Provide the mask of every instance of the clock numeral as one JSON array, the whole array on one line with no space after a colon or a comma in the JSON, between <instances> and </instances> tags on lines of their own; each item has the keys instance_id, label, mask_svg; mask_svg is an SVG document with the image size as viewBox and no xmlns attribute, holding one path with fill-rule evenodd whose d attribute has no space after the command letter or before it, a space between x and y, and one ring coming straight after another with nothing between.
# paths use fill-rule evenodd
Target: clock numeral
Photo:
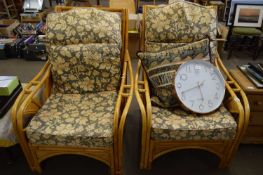
<instances>
[{"instance_id":1,"label":"clock numeral","mask_svg":"<svg viewBox=\"0 0 263 175\"><path fill-rule=\"evenodd\" d=\"M182 84L180 83L176 83L177 88L179 88L179 90L182 86Z\"/></svg>"},{"instance_id":2,"label":"clock numeral","mask_svg":"<svg viewBox=\"0 0 263 175\"><path fill-rule=\"evenodd\" d=\"M185 68L187 73L191 73L191 67L190 66L186 66Z\"/></svg>"},{"instance_id":3,"label":"clock numeral","mask_svg":"<svg viewBox=\"0 0 263 175\"><path fill-rule=\"evenodd\" d=\"M197 73L202 69L202 66L197 64L197 65L194 66L196 74Z\"/></svg>"},{"instance_id":4,"label":"clock numeral","mask_svg":"<svg viewBox=\"0 0 263 175\"><path fill-rule=\"evenodd\" d=\"M213 104L211 100L208 100L208 105L210 108L213 107Z\"/></svg>"},{"instance_id":5,"label":"clock numeral","mask_svg":"<svg viewBox=\"0 0 263 175\"><path fill-rule=\"evenodd\" d=\"M187 80L187 75L185 74L181 74L180 76L180 80L185 81Z\"/></svg>"},{"instance_id":6,"label":"clock numeral","mask_svg":"<svg viewBox=\"0 0 263 175\"><path fill-rule=\"evenodd\" d=\"M191 104L191 107L195 106L194 105L195 100L194 102L194 100L190 100Z\"/></svg>"},{"instance_id":7,"label":"clock numeral","mask_svg":"<svg viewBox=\"0 0 263 175\"><path fill-rule=\"evenodd\" d=\"M219 99L219 96L217 92L214 97L215 99Z\"/></svg>"},{"instance_id":8,"label":"clock numeral","mask_svg":"<svg viewBox=\"0 0 263 175\"><path fill-rule=\"evenodd\" d=\"M200 104L199 107L199 108L202 112L204 108L204 105Z\"/></svg>"}]
</instances>

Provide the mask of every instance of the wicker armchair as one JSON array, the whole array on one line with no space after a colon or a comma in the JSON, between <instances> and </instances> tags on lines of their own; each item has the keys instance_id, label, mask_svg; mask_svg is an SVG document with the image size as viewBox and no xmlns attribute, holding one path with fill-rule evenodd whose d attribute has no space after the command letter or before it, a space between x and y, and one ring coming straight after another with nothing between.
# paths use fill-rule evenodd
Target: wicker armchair
<instances>
[{"instance_id":1,"label":"wicker armchair","mask_svg":"<svg viewBox=\"0 0 263 175\"><path fill-rule=\"evenodd\" d=\"M47 36L49 40L49 60L39 73L25 88L15 103L12 113L13 115L13 125L24 153L32 171L41 172L40 162L50 157L63 154L75 154L87 156L98 160L109 166L111 170L111 174L122 174L123 132L127 113L132 99L133 89L133 75L128 51L127 22L127 10L123 9L93 8L79 8L71 10L73 7L56 7L57 13L50 14L47 19Z\"/></svg>"},{"instance_id":2,"label":"wicker armchair","mask_svg":"<svg viewBox=\"0 0 263 175\"><path fill-rule=\"evenodd\" d=\"M200 149L208 151L217 155L221 160L219 166L223 168L228 166L233 156L237 149L241 139L248 124L249 116L249 105L245 94L236 82L230 75L224 66L216 50L216 41L211 43L215 64L225 77L226 93L222 106L216 111L211 114L201 115L195 116L194 114L184 111L179 108L168 109L152 105L153 93L151 84L141 60L138 61L137 70L135 78L135 94L141 110L142 124L141 158L140 167L143 169L150 169L153 161L159 157L174 150L185 149ZM181 42L191 42L188 36L198 39L198 34L202 34L202 30L195 30L196 33L186 33L195 28L192 27L187 29L176 25L185 24L190 24L184 21L175 21L175 19L183 19L183 17L176 17L172 15L180 11L180 15L187 14L188 21L192 17L198 18L199 14L206 16L205 12L210 11L209 7L205 7L188 2L177 2L164 7L150 6L144 6L141 36L141 50L147 52L155 52L162 51L168 48L175 48L177 39ZM216 24L212 24L217 20L213 17L215 20L204 23L213 26L216 32ZM162 65L156 63L160 68ZM212 39L216 40L214 35ZM188 12L183 12L185 10Z\"/></svg>"}]
</instances>

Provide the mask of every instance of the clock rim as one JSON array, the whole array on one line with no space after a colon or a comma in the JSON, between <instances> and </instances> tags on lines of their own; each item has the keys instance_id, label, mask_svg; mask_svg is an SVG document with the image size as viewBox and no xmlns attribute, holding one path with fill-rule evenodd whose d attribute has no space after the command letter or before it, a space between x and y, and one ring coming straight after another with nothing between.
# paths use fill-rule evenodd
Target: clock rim
<instances>
[{"instance_id":1,"label":"clock rim","mask_svg":"<svg viewBox=\"0 0 263 175\"><path fill-rule=\"evenodd\" d=\"M183 104L183 108L187 109L195 113L202 114L208 114L215 111L216 110L222 105L225 95L226 89L226 83L224 78L222 74L218 68L214 65L209 62L202 60L192 60L188 61L180 65L176 72L176 74L174 80L174 86L176 97L180 102L182 106ZM212 65L213 69L216 70L219 76L223 82L224 88L222 93L223 93L221 101L221 103L218 103L218 104L215 109L211 110L212 111L206 112L196 111L192 109L189 107L187 107L179 97L178 92L177 94L176 83L176 77L178 76L178 72L182 69L183 65L188 64L190 63L188 62L193 62L191 63L197 62L198 64L198 62L203 64L203 63L208 65Z\"/></svg>"}]
</instances>

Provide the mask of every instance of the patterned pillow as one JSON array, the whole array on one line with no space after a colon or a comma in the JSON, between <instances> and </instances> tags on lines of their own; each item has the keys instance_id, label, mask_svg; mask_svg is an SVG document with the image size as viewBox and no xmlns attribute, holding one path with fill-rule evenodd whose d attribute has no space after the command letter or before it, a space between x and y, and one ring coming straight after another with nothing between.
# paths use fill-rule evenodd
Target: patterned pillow
<instances>
[{"instance_id":1,"label":"patterned pillow","mask_svg":"<svg viewBox=\"0 0 263 175\"><path fill-rule=\"evenodd\" d=\"M151 47L147 47L148 44L152 42L157 43L166 43L166 45L170 43L187 43L197 41L201 39L205 36L209 36L212 40L216 39L217 27L217 21L216 12L213 7L206 6L202 6L194 3L186 2L176 2L171 4L164 7L160 7L152 9L147 11L145 19L145 25L146 51L150 51ZM211 48L213 56L217 52L216 48L217 44L216 41L210 43Z\"/></svg>"},{"instance_id":2,"label":"patterned pillow","mask_svg":"<svg viewBox=\"0 0 263 175\"><path fill-rule=\"evenodd\" d=\"M111 12L107 12L102 10L98 10L94 8L89 8L83 9L77 8L79 9L74 9L66 12L60 13L53 13L48 15L47 20L47 37L51 45L52 44L61 45L76 44L101 43L114 43L120 46L122 41L121 36L121 18L119 14Z\"/></svg>"},{"instance_id":3,"label":"patterned pillow","mask_svg":"<svg viewBox=\"0 0 263 175\"><path fill-rule=\"evenodd\" d=\"M117 44L80 44L76 45L56 46L53 45L50 47L49 58L50 59L52 75L55 93L56 92L68 94L81 94L91 92L95 92L116 90L118 88L121 77L120 49L119 49Z\"/></svg>"},{"instance_id":4,"label":"patterned pillow","mask_svg":"<svg viewBox=\"0 0 263 175\"><path fill-rule=\"evenodd\" d=\"M152 102L162 107L173 107L179 104L175 93L174 86L174 82L176 71L182 63L188 60L202 58L209 61L209 39L204 39L196 42L190 43L177 47L163 51L151 53L152 52L141 52L137 54L140 58L143 66L148 76L150 83L153 88L151 90L152 96L151 98Z\"/></svg>"},{"instance_id":5,"label":"patterned pillow","mask_svg":"<svg viewBox=\"0 0 263 175\"><path fill-rule=\"evenodd\" d=\"M188 43L161 43L151 42L147 42L147 45L146 43L145 48L146 52L158 52L163 51L169 49L171 49L177 47L182 46Z\"/></svg>"}]
</instances>

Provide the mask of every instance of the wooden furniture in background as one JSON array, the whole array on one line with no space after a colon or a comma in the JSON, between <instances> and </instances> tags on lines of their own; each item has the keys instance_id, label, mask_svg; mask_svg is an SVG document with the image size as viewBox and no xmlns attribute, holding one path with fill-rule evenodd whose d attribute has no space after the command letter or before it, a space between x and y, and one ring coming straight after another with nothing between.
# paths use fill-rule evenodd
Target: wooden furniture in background
<instances>
[{"instance_id":1,"label":"wooden furniture in background","mask_svg":"<svg viewBox=\"0 0 263 175\"><path fill-rule=\"evenodd\" d=\"M47 11L41 11L43 12L34 13L36 14L31 14L21 13L20 15L21 19L20 17L22 23L39 23L40 21L44 21L43 20L47 14Z\"/></svg>"},{"instance_id":2,"label":"wooden furniture in background","mask_svg":"<svg viewBox=\"0 0 263 175\"><path fill-rule=\"evenodd\" d=\"M22 9L24 0L14 0L18 13L18 14L22 12Z\"/></svg>"},{"instance_id":3,"label":"wooden furniture in background","mask_svg":"<svg viewBox=\"0 0 263 175\"><path fill-rule=\"evenodd\" d=\"M230 26L229 31L227 37L227 41L225 45L225 49L228 49L229 52L228 53L227 59L230 59L233 51L238 51L241 49L245 49L251 51L252 55L253 55L253 59L256 59L258 55L262 44L261 41L262 30L258 28L248 27L238 27Z\"/></svg>"},{"instance_id":4,"label":"wooden furniture in background","mask_svg":"<svg viewBox=\"0 0 263 175\"><path fill-rule=\"evenodd\" d=\"M77 2L84 3L86 4L83 6L95 6L91 4L89 0L64 0L65 5L70 6L74 3L79 3ZM96 6L100 6L101 5L100 0L96 0ZM57 2L57 4L59 4L58 0L56 0Z\"/></svg>"},{"instance_id":5,"label":"wooden furniture in background","mask_svg":"<svg viewBox=\"0 0 263 175\"><path fill-rule=\"evenodd\" d=\"M230 72L233 77L239 84L246 94L250 105L250 114L249 125L243 138L242 143L263 143L263 89L258 89L239 69L231 69Z\"/></svg>"},{"instance_id":6,"label":"wooden furniture in background","mask_svg":"<svg viewBox=\"0 0 263 175\"><path fill-rule=\"evenodd\" d=\"M11 19L12 18L16 18L18 13L17 14L17 10L15 4L13 0L2 0L1 4L1 8L0 15L5 15L9 18Z\"/></svg>"},{"instance_id":7,"label":"wooden furniture in background","mask_svg":"<svg viewBox=\"0 0 263 175\"><path fill-rule=\"evenodd\" d=\"M131 14L129 13L135 14L136 12L135 8L135 4L134 0L110 0L109 3L110 8L124 8L128 9L128 13Z\"/></svg>"}]
</instances>

